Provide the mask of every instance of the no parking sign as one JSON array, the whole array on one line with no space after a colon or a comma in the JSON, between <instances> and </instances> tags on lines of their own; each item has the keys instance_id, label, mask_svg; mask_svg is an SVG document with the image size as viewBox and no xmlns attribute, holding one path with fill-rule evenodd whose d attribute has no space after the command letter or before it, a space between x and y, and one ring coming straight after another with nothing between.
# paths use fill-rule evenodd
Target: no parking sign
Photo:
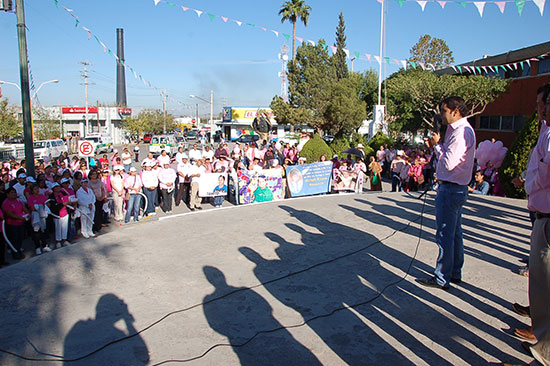
<instances>
[{"instance_id":1,"label":"no parking sign","mask_svg":"<svg viewBox=\"0 0 550 366\"><path fill-rule=\"evenodd\" d=\"M78 153L80 157L90 157L94 155L94 149L93 144L89 141L79 141L78 144Z\"/></svg>"}]
</instances>

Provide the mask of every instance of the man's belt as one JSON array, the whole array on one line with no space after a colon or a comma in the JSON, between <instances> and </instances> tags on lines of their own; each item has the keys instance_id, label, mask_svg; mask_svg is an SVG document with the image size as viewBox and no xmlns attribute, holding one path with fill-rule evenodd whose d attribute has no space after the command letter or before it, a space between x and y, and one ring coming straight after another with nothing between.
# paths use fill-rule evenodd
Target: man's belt
<instances>
[{"instance_id":1,"label":"man's belt","mask_svg":"<svg viewBox=\"0 0 550 366\"><path fill-rule=\"evenodd\" d=\"M451 182L450 181L438 180L439 184L445 185L449 185L462 186L457 183Z\"/></svg>"},{"instance_id":2,"label":"man's belt","mask_svg":"<svg viewBox=\"0 0 550 366\"><path fill-rule=\"evenodd\" d=\"M536 219L549 218L550 218L550 213L547 213L535 212L535 215Z\"/></svg>"}]
</instances>

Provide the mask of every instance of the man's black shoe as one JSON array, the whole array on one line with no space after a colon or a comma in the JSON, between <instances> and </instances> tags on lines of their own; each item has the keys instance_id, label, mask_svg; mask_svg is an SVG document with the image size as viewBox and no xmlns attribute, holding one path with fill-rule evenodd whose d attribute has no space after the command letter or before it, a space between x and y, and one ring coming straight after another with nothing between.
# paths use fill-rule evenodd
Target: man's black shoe
<instances>
[{"instance_id":1,"label":"man's black shoe","mask_svg":"<svg viewBox=\"0 0 550 366\"><path fill-rule=\"evenodd\" d=\"M424 279L416 279L416 282L424 286L442 289L445 290L447 290L451 287L447 285L445 286L440 285L434 278L426 278Z\"/></svg>"},{"instance_id":2,"label":"man's black shoe","mask_svg":"<svg viewBox=\"0 0 550 366\"><path fill-rule=\"evenodd\" d=\"M462 282L461 278L452 278L451 277L450 282L457 284L460 284Z\"/></svg>"},{"instance_id":3,"label":"man's black shoe","mask_svg":"<svg viewBox=\"0 0 550 366\"><path fill-rule=\"evenodd\" d=\"M195 208L190 208L190 211L195 211Z\"/></svg>"},{"instance_id":4,"label":"man's black shoe","mask_svg":"<svg viewBox=\"0 0 550 366\"><path fill-rule=\"evenodd\" d=\"M528 306L523 306L518 303L515 303L512 305L512 309L517 313L525 317L530 317L530 307Z\"/></svg>"}]
</instances>

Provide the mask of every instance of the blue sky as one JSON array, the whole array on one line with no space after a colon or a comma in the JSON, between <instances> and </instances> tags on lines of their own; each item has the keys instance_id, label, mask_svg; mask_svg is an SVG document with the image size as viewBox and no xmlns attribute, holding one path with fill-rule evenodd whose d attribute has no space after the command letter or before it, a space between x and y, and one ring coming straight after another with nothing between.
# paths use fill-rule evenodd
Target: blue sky
<instances>
[{"instance_id":1,"label":"blue sky","mask_svg":"<svg viewBox=\"0 0 550 366\"><path fill-rule=\"evenodd\" d=\"M139 74L157 88L166 88L169 96L168 110L176 115L193 114L198 101L201 115L209 112L209 105L188 97L191 93L209 99L210 90L214 91L215 113L219 112L223 104L231 106L266 106L281 89L279 51L286 41L282 33L292 34L291 23L281 24L278 12L283 1L259 0L169 0L177 6L169 6L164 0L156 6L152 0L59 0L59 8L53 0L25 0L29 58L36 87L46 80L59 79L59 84L45 85L39 92L41 105L84 105L84 89L80 75L83 68L79 61L91 62L90 71L89 103L113 103L115 99L116 61L94 39L88 40L88 35L80 26L86 26L116 53L116 27L125 29L125 61ZM450 0L443 10L436 2L428 2L423 13L416 1L406 1L401 7L396 0L388 0L386 56L399 59L408 59L410 49L423 33L444 39L454 53L455 64L548 41L550 32L550 10L547 3L543 17L533 1L527 1L520 17L514 2L508 2L503 15L493 3L487 4L482 18L473 4L468 1L464 7ZM355 71L378 70L378 64L367 60L365 53L378 55L380 27L380 4L375 0L347 0L339 1L305 0L312 9L308 26L298 23L297 36L316 42L323 37L332 46L340 11L344 13L348 49L363 54L354 64ZM0 80L19 82L18 50L15 13L0 13ZM162 99L157 90L148 87L126 71L128 105L134 109L162 107ZM16 87L2 84L2 94L15 104L19 104L20 96ZM241 27L230 20L226 23L218 16L211 21L207 13L245 22ZM75 28L75 20L62 6L72 9L81 23ZM184 12L181 6L204 11L200 18L191 10ZM387 67L386 76L397 70L396 64ZM268 30L280 31L279 38Z\"/></svg>"}]
</instances>

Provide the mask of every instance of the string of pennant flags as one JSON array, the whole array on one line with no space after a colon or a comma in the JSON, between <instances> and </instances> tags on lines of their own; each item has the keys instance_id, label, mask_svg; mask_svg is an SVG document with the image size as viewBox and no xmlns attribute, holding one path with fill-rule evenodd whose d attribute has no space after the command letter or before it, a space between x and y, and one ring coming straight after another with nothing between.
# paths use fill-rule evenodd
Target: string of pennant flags
<instances>
[{"instance_id":1,"label":"string of pennant flags","mask_svg":"<svg viewBox=\"0 0 550 366\"><path fill-rule=\"evenodd\" d=\"M437 64L417 62L389 57L384 57L347 49L343 49L348 59L354 57L357 59L367 60L369 62L384 63L388 65L394 64L405 69L416 69L429 70L433 71L444 68L452 68L456 73L463 74L467 73L472 74L480 74L492 72L497 74L500 70L507 71L523 69L528 66L531 67L531 62L539 60L550 55L549 53L511 63L488 66ZM80 28L86 32L89 40L93 39L102 47L104 52L114 58L132 74L136 80L140 80L146 86L162 94L162 89L157 87L147 80L130 65L126 61L122 60L88 27L80 23L79 17L75 13L73 9L61 6L75 21L75 29ZM254 24L217 15L200 10L182 6L179 7L185 12L191 12L196 14L200 18L202 14L206 14L211 21L219 17L224 23L232 22L241 28L243 24L252 28L257 28L267 33L273 33L278 39L281 34L287 42L291 39L291 35ZM167 0L153 0L155 6L161 3L165 3L169 6L176 7L177 5ZM304 38L296 36L295 39L301 43L307 43L314 46L317 44L312 40L305 40ZM337 51L337 46L329 46L323 43L322 46L325 50L330 49L334 55ZM187 104L167 95L167 99L182 105L187 106ZM59 0L54 0L56 7L59 7ZM439 3L447 1L435 0ZM532 0L544 2L546 0Z\"/></svg>"},{"instance_id":2,"label":"string of pennant flags","mask_svg":"<svg viewBox=\"0 0 550 366\"><path fill-rule=\"evenodd\" d=\"M456 73L463 73L463 69L468 72L474 74L482 74L482 70L486 72L499 72L499 69L506 70L517 70L520 66L523 70L532 61L536 61L547 55L541 55L537 58L532 58L508 64L489 66L471 66L447 65L417 62L389 57L382 57L375 55L353 51L343 48L347 58L363 59L369 62L385 63L389 65L394 64L405 69L410 68L416 69L420 68L424 70L433 70L450 67L454 69ZM169 0L153 0L155 7L160 3L164 3L171 7L180 8L185 12L195 13L199 19L203 14L207 15L211 22L217 18L221 19L224 23L233 23L240 27L244 25L250 28L259 29L264 32L272 34L277 38L281 35L285 38L286 42L290 41L292 35L255 24L218 15L201 10L175 4ZM486 3L495 3L503 14L507 3L515 3L517 7L520 17L527 0L489 1L472 1L420 0L395 0L402 6L406 1L419 3L423 11L428 2L438 3L443 8L449 3L457 3L465 7L467 3L473 3L477 8L481 16L483 16L483 10ZM538 7L542 16L544 10L545 0L532 0ZM312 40L309 40L296 36L295 39L301 43L308 43L315 47L316 43ZM324 49L330 48L334 55L337 51L337 47L322 44ZM381 3L384 0L376 0Z\"/></svg>"}]
</instances>

